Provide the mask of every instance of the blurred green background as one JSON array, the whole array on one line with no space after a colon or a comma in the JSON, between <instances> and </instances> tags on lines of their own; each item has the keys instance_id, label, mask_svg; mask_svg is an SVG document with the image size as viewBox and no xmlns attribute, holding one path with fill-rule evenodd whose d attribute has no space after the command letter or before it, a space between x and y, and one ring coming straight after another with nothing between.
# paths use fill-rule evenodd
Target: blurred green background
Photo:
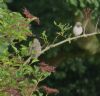
<instances>
[{"instance_id":1,"label":"blurred green background","mask_svg":"<svg viewBox=\"0 0 100 96\"><path fill-rule=\"evenodd\" d=\"M99 92L100 86L100 56L99 47L100 39L99 41L100 36L95 36L99 43L95 44L93 43L90 49L86 50L87 49L82 48L78 45L77 41L72 41L71 44L67 43L55 48L51 49L41 56L40 57L40 61L44 61L49 64L57 67L57 71L44 81L43 83L48 85L49 86L56 88L60 90L60 93L56 95L59 96L100 96L100 90ZM83 9L88 7L92 9L94 13L93 14L93 21L96 22L99 17L100 11L99 13L100 7L100 0L8 0L8 8L13 11L17 11L18 12L23 13L23 9L26 8L34 15L40 18L40 25L38 25L34 23L32 23L32 29L33 33L38 35L40 38L40 34L45 30L47 35L48 35L49 40L52 42L56 35L56 32L60 29L56 26L54 25L54 21L56 21L58 23L74 25L74 24L76 21L76 15L80 13ZM90 51L92 47L97 46L98 46L98 49L94 49L94 50ZM92 54L92 51L93 51L95 50L95 53ZM70 33L73 31L69 30L69 34ZM61 38L59 38L59 41L63 39ZM83 42L84 46L86 45ZM100 25L99 23L98 28Z\"/></svg>"}]
</instances>

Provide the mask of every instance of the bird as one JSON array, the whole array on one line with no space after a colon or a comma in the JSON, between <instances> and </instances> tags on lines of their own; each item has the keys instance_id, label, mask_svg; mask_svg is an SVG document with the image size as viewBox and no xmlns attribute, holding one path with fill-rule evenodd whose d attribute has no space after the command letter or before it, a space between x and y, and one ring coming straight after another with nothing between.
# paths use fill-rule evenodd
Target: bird
<instances>
[{"instance_id":1,"label":"bird","mask_svg":"<svg viewBox=\"0 0 100 96\"><path fill-rule=\"evenodd\" d=\"M78 36L82 34L83 32L82 23L80 22L76 22L75 26L73 28L73 34L76 36Z\"/></svg>"},{"instance_id":2,"label":"bird","mask_svg":"<svg viewBox=\"0 0 100 96\"><path fill-rule=\"evenodd\" d=\"M41 55L41 53L42 47L40 41L36 38L34 38L33 42L30 48L30 53L32 53L32 57L37 58ZM31 52L34 51L34 54Z\"/></svg>"}]
</instances>

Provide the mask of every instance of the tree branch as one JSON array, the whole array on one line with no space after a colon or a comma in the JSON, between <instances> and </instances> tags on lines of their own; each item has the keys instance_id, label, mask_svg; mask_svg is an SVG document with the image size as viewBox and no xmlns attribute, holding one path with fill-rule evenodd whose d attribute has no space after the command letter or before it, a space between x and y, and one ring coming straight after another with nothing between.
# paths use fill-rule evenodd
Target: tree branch
<instances>
[{"instance_id":1,"label":"tree branch","mask_svg":"<svg viewBox=\"0 0 100 96\"><path fill-rule=\"evenodd\" d=\"M42 50L39 56L41 55L52 48L59 46L67 42L72 42L70 41L74 40L81 38L84 38L82 37L86 38L94 35L100 34L100 32L93 32L95 33L85 34L79 36L71 37L70 37L57 43L53 44L52 44L48 46ZM30 56L24 63L24 64L28 64L32 58L32 56Z\"/></svg>"},{"instance_id":2,"label":"tree branch","mask_svg":"<svg viewBox=\"0 0 100 96\"><path fill-rule=\"evenodd\" d=\"M25 65L29 63L32 58L32 56L30 56L24 63L23 65Z\"/></svg>"},{"instance_id":3,"label":"tree branch","mask_svg":"<svg viewBox=\"0 0 100 96\"><path fill-rule=\"evenodd\" d=\"M71 42L73 40L85 37L85 38L88 37L95 35L100 34L100 32L93 32L95 33L85 34L79 36L73 37L71 37L66 39L54 44L52 44L48 46L44 49L42 50L40 55L44 53L50 49L58 46L63 44L67 42Z\"/></svg>"}]
</instances>

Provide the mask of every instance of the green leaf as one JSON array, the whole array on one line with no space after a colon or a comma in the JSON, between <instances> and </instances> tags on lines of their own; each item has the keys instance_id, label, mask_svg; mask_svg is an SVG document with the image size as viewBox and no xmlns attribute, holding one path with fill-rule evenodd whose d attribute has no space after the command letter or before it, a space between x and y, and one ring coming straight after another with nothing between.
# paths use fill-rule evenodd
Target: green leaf
<instances>
[{"instance_id":1,"label":"green leaf","mask_svg":"<svg viewBox=\"0 0 100 96\"><path fill-rule=\"evenodd\" d=\"M0 20L0 24L3 24L3 22L4 21Z\"/></svg>"},{"instance_id":2,"label":"green leaf","mask_svg":"<svg viewBox=\"0 0 100 96\"><path fill-rule=\"evenodd\" d=\"M92 2L91 0L87 0L87 1L90 5Z\"/></svg>"},{"instance_id":3,"label":"green leaf","mask_svg":"<svg viewBox=\"0 0 100 96\"><path fill-rule=\"evenodd\" d=\"M85 6L84 0L80 0L80 4L81 8L85 8L86 4Z\"/></svg>"},{"instance_id":4,"label":"green leaf","mask_svg":"<svg viewBox=\"0 0 100 96\"><path fill-rule=\"evenodd\" d=\"M96 0L94 0L93 3L97 9L100 5L99 2Z\"/></svg>"},{"instance_id":5,"label":"green leaf","mask_svg":"<svg viewBox=\"0 0 100 96\"><path fill-rule=\"evenodd\" d=\"M13 45L12 46L12 47L17 54L19 53L18 49Z\"/></svg>"},{"instance_id":6,"label":"green leaf","mask_svg":"<svg viewBox=\"0 0 100 96\"><path fill-rule=\"evenodd\" d=\"M50 43L48 42L48 38L46 34L46 31L43 31L42 34L41 38L44 40L45 44L46 44Z\"/></svg>"},{"instance_id":7,"label":"green leaf","mask_svg":"<svg viewBox=\"0 0 100 96\"><path fill-rule=\"evenodd\" d=\"M76 1L78 0L70 0L70 4L76 7L77 7L78 2Z\"/></svg>"},{"instance_id":8,"label":"green leaf","mask_svg":"<svg viewBox=\"0 0 100 96\"><path fill-rule=\"evenodd\" d=\"M37 84L37 80L33 79L32 78L32 82L35 84Z\"/></svg>"},{"instance_id":9,"label":"green leaf","mask_svg":"<svg viewBox=\"0 0 100 96\"><path fill-rule=\"evenodd\" d=\"M32 94L32 96L38 96L36 94Z\"/></svg>"},{"instance_id":10,"label":"green leaf","mask_svg":"<svg viewBox=\"0 0 100 96\"><path fill-rule=\"evenodd\" d=\"M5 0L0 0L0 3L3 3L4 1Z\"/></svg>"},{"instance_id":11,"label":"green leaf","mask_svg":"<svg viewBox=\"0 0 100 96\"><path fill-rule=\"evenodd\" d=\"M39 96L44 96L42 95L44 94L39 92Z\"/></svg>"},{"instance_id":12,"label":"green leaf","mask_svg":"<svg viewBox=\"0 0 100 96\"><path fill-rule=\"evenodd\" d=\"M54 21L54 25L57 25L57 23L58 22Z\"/></svg>"},{"instance_id":13,"label":"green leaf","mask_svg":"<svg viewBox=\"0 0 100 96\"><path fill-rule=\"evenodd\" d=\"M32 58L32 63L34 63L40 61L36 58L34 58L33 60Z\"/></svg>"},{"instance_id":14,"label":"green leaf","mask_svg":"<svg viewBox=\"0 0 100 96\"><path fill-rule=\"evenodd\" d=\"M21 45L21 55L23 56L27 56L28 54L28 47L27 47L23 45Z\"/></svg>"},{"instance_id":15,"label":"green leaf","mask_svg":"<svg viewBox=\"0 0 100 96\"><path fill-rule=\"evenodd\" d=\"M18 78L23 76L24 75L23 72L18 70L16 73L16 77Z\"/></svg>"}]
</instances>

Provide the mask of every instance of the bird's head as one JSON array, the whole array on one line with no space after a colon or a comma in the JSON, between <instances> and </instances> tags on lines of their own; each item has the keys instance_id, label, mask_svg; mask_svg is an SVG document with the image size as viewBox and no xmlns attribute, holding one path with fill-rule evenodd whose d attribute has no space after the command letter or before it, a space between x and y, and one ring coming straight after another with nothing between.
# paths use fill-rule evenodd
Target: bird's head
<instances>
[{"instance_id":1,"label":"bird's head","mask_svg":"<svg viewBox=\"0 0 100 96\"><path fill-rule=\"evenodd\" d=\"M75 26L80 27L82 26L81 22L76 22Z\"/></svg>"}]
</instances>

